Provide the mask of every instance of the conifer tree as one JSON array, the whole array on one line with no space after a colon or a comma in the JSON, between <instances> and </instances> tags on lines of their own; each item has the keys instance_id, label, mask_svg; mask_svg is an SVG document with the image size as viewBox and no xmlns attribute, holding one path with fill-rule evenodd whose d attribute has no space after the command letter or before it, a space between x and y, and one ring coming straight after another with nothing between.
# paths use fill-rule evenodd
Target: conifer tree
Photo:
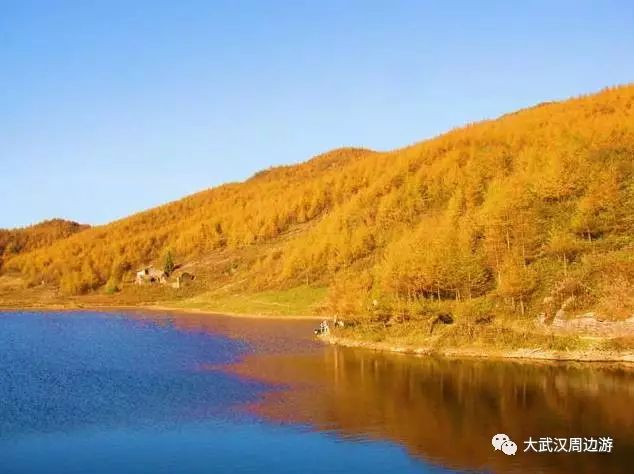
<instances>
[{"instance_id":1,"label":"conifer tree","mask_svg":"<svg viewBox=\"0 0 634 474\"><path fill-rule=\"evenodd\" d=\"M172 255L171 250L168 250L164 258L163 270L169 277L174 270L175 266Z\"/></svg>"}]
</instances>

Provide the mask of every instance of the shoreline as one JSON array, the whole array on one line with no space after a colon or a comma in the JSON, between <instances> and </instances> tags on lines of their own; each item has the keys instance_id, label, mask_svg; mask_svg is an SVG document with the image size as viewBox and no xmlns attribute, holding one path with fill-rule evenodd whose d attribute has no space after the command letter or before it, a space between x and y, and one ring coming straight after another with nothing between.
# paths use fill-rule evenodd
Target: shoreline
<instances>
[{"instance_id":1,"label":"shoreline","mask_svg":"<svg viewBox=\"0 0 634 474\"><path fill-rule=\"evenodd\" d=\"M537 362L544 361L557 362L612 363L634 364L634 351L624 353L609 351L602 352L598 351L558 351L537 349L515 349L509 350L485 348L466 348L452 347L441 349L423 346L419 347L402 345L395 343L366 341L348 337L332 335L326 336L319 336L318 340L326 344L376 351L421 356L438 356L454 359L481 359ZM324 316L308 315L268 315L248 313L238 313L199 308L185 308L166 305L115 305L52 304L37 306L0 306L0 311L125 311L138 311L161 312L188 314L195 314L212 317L226 317L244 319L277 320L290 320L319 321L328 318Z\"/></svg>"},{"instance_id":2,"label":"shoreline","mask_svg":"<svg viewBox=\"0 0 634 474\"><path fill-rule=\"evenodd\" d=\"M278 320L282 319L291 320L322 320L325 318L321 316L301 315L271 315L261 314L239 313L198 308L185 308L160 305L154 305L150 306L132 306L129 308L140 309L149 309L152 311L161 311L178 312L190 314L199 314L213 316L226 316L234 318L255 319L274 319Z\"/></svg>"},{"instance_id":3,"label":"shoreline","mask_svg":"<svg viewBox=\"0 0 634 474\"><path fill-rule=\"evenodd\" d=\"M519 349L505 350L481 348L450 348L440 349L429 347L400 346L394 343L364 341L352 338L332 335L318 337L324 342L332 345L376 351L422 356L438 356L455 359L522 360L532 362L544 361L559 362L610 363L623 363L634 368L634 355L634 351L625 353L609 352L555 351L538 349Z\"/></svg>"},{"instance_id":4,"label":"shoreline","mask_svg":"<svg viewBox=\"0 0 634 474\"><path fill-rule=\"evenodd\" d=\"M75 305L55 304L50 305L32 306L0 306L0 311L98 311L107 311L111 310L165 312L192 314L198 314L210 316L223 316L235 318L252 319L298 320L310 320L319 321L324 319L324 316L302 315L271 315L247 313L239 313L209 309L197 308L186 308L163 305L117 305L79 304Z\"/></svg>"}]
</instances>

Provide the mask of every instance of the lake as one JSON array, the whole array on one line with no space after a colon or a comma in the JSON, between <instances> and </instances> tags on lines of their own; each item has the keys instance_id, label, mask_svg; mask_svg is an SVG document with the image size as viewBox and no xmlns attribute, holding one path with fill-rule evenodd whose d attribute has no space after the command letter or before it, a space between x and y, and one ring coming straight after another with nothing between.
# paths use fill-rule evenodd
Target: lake
<instances>
[{"instance_id":1,"label":"lake","mask_svg":"<svg viewBox=\"0 0 634 474\"><path fill-rule=\"evenodd\" d=\"M634 462L634 371L625 367L584 364L522 363L406 356L322 345L311 338L314 320L264 320L190 314L127 312L11 312L0 312L0 473L18 473L329 472L563 472L630 472ZM610 452L524 452L526 440L585 438L609 438L614 442ZM518 445L514 456L493 449L491 437L502 432Z\"/></svg>"}]
</instances>

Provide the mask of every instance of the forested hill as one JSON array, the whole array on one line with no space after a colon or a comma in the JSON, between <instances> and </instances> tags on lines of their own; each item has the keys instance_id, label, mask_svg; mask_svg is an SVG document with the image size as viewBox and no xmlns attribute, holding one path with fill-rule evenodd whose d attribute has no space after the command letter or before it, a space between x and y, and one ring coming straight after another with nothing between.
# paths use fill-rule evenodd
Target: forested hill
<instances>
[{"instance_id":1,"label":"forested hill","mask_svg":"<svg viewBox=\"0 0 634 474\"><path fill-rule=\"evenodd\" d=\"M52 219L26 227L11 229L0 229L0 265L3 257L7 258L22 253L28 252L43 247L50 246L53 242L67 237L73 234L89 227L75 222L62 219Z\"/></svg>"},{"instance_id":2,"label":"forested hill","mask_svg":"<svg viewBox=\"0 0 634 474\"><path fill-rule=\"evenodd\" d=\"M197 262L215 253L250 248L255 258L242 262L233 276L237 288L280 289L304 284L329 287L333 311L355 313L366 312L370 301L389 312L404 307L422 307L429 301L485 301L521 314L536 308L545 297L574 298L579 309L590 307L619 318L632 310L634 267L634 86L628 85L565 101L543 104L489 121L469 125L427 141L387 153L344 148L317 157L299 165L269 169L242 183L224 185L104 226L89 229L28 253L12 256L5 264L5 271L19 271L28 281L46 281L72 294L97 290L108 281L118 282L139 265L159 261L169 249L178 262Z\"/></svg>"}]
</instances>

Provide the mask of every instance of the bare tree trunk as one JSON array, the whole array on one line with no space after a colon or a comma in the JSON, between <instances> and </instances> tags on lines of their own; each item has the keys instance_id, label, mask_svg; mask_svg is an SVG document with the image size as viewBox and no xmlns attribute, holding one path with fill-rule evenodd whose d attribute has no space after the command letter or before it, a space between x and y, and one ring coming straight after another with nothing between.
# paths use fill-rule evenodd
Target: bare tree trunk
<instances>
[{"instance_id":1,"label":"bare tree trunk","mask_svg":"<svg viewBox=\"0 0 634 474\"><path fill-rule=\"evenodd\" d=\"M467 296L469 300L472 299L472 287L471 278L471 274L472 273L468 272L468 283Z\"/></svg>"},{"instance_id":2,"label":"bare tree trunk","mask_svg":"<svg viewBox=\"0 0 634 474\"><path fill-rule=\"evenodd\" d=\"M502 277L501 279L500 263L499 258L497 244L495 247L496 271L497 269L497 280L498 286L500 286Z\"/></svg>"}]
</instances>

